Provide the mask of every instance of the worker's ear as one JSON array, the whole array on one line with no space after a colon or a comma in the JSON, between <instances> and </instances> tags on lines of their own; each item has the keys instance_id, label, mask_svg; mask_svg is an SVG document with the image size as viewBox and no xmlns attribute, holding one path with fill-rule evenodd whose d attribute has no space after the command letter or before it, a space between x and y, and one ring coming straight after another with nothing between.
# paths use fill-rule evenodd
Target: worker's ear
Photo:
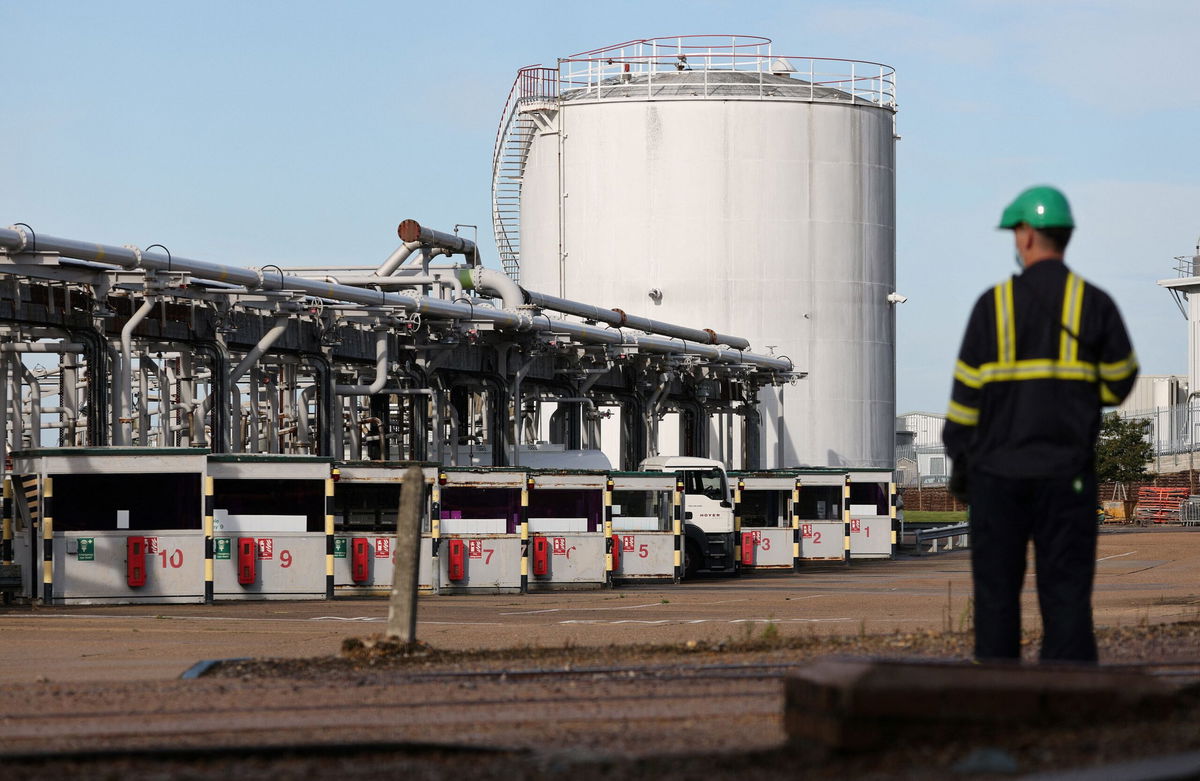
<instances>
[{"instance_id":1,"label":"worker's ear","mask_svg":"<svg viewBox=\"0 0 1200 781\"><path fill-rule=\"evenodd\" d=\"M1030 251L1033 247L1036 240L1036 233L1031 227L1026 224L1022 224L1017 227L1015 232L1017 244L1019 249L1025 252Z\"/></svg>"}]
</instances>

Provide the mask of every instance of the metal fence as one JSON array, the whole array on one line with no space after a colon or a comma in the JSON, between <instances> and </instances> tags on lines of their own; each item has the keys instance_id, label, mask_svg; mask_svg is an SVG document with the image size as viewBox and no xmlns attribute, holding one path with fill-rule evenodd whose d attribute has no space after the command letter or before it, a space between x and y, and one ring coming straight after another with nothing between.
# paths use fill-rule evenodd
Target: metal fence
<instances>
[{"instance_id":1,"label":"metal fence","mask_svg":"<svg viewBox=\"0 0 1200 781\"><path fill-rule=\"evenodd\" d=\"M1146 436L1152 446L1154 457L1169 455L1186 454L1200 446L1200 400L1194 399L1190 403L1173 405L1146 410L1122 412L1122 417L1127 420L1143 420L1150 424Z\"/></svg>"}]
</instances>

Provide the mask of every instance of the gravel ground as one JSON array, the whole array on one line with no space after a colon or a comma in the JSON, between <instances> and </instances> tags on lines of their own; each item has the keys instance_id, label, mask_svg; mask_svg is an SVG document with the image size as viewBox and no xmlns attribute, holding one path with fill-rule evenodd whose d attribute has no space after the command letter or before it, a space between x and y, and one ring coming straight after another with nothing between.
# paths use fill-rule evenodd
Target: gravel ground
<instances>
[{"instance_id":1,"label":"gravel ground","mask_svg":"<svg viewBox=\"0 0 1200 781\"><path fill-rule=\"evenodd\" d=\"M520 647L497 651L447 651L426 647L408 653L375 636L345 641L341 655L306 659L268 659L220 663L205 674L209 677L255 677L318 678L340 673L414 669L447 669L470 670L541 668L557 666L599 666L658 662L679 663L682 655L695 663L788 660L796 661L834 655L898 659L970 660L972 651L972 634L965 632L930 632L848 636L778 636L770 625L758 631L748 626L741 636L714 643L692 641L682 645L636 645L562 648ZM1101 664L1146 664L1200 661L1200 620L1129 627L1098 628L1096 632ZM1023 657L1031 663L1037 659L1040 632L1025 632L1023 639Z\"/></svg>"},{"instance_id":2,"label":"gravel ground","mask_svg":"<svg viewBox=\"0 0 1200 781\"><path fill-rule=\"evenodd\" d=\"M153 683L23 684L12 686L0 703L0 775L6 778L286 778L539 779L571 775L573 781L594 779L921 778L1003 777L1002 770L1026 772L1097 765L1200 748L1200 621L1099 630L1102 664L1155 666L1159 673L1173 672L1181 691L1177 710L1152 720L1120 721L1091 729L1030 730L1017 725L982 740L956 739L894 746L883 752L828 755L814 746L787 745L782 726L782 673L821 657L850 656L889 659L967 659L969 635L936 632L838 637L779 637L769 626L717 643L690 642L680 646L624 646L508 649L504 651L450 652L423 647L407 654L373 637L349 642L341 655L309 659L259 660L219 664L198 680ZM1026 637L1026 657L1036 657L1038 637Z\"/></svg>"}]
</instances>

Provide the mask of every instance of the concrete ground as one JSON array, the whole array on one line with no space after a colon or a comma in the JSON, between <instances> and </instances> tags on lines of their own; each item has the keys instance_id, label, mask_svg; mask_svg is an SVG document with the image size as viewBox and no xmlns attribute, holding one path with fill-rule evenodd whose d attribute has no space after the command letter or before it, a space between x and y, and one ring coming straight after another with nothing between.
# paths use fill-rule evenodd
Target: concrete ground
<instances>
[{"instance_id":1,"label":"concrete ground","mask_svg":"<svg viewBox=\"0 0 1200 781\"><path fill-rule=\"evenodd\" d=\"M659 643L746 637L774 622L780 635L873 633L956 630L970 626L970 563L967 551L926 556L806 567L799 573L753 575L738 579L702 579L682 585L625 586L612 590L521 595L422 597L419 608L419 638L435 647L449 649ZM0 609L0 682L164 680L177 677L200 659L245 657L303 657L336 654L343 638L382 632L387 613L386 599L345 598L327 602L273 602L95 607L13 607ZM1200 618L1200 528L1107 529L1100 537L1094 605L1097 626L1125 626ZM1025 622L1030 628L1039 625L1032 576L1025 592Z\"/></svg>"}]
</instances>

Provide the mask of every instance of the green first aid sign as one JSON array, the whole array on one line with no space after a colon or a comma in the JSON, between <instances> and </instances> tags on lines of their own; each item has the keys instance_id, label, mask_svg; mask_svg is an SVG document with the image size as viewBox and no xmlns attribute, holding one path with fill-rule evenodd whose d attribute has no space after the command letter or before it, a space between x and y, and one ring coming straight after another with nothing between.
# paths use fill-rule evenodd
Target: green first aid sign
<instances>
[{"instance_id":1,"label":"green first aid sign","mask_svg":"<svg viewBox=\"0 0 1200 781\"><path fill-rule=\"evenodd\" d=\"M227 537L214 538L214 558L218 560L227 560L231 559L231 538Z\"/></svg>"},{"instance_id":2,"label":"green first aid sign","mask_svg":"<svg viewBox=\"0 0 1200 781\"><path fill-rule=\"evenodd\" d=\"M347 557L347 538L334 538L334 557L343 559Z\"/></svg>"},{"instance_id":3,"label":"green first aid sign","mask_svg":"<svg viewBox=\"0 0 1200 781\"><path fill-rule=\"evenodd\" d=\"M94 538L78 538L77 561L94 561L95 555L95 547Z\"/></svg>"}]
</instances>

